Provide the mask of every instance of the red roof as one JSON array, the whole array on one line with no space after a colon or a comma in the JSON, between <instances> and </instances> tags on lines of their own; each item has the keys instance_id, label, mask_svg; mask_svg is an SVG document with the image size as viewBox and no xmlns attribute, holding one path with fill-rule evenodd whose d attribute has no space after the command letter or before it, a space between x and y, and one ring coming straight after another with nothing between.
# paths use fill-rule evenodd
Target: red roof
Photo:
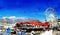
<instances>
[{"instance_id":1,"label":"red roof","mask_svg":"<svg viewBox=\"0 0 60 35\"><path fill-rule=\"evenodd\" d=\"M34 21L30 21L27 23L33 26L48 26L49 24L49 22L43 22L45 23ZM18 22L18 24L22 24L20 23L24 24L27 22Z\"/></svg>"}]
</instances>

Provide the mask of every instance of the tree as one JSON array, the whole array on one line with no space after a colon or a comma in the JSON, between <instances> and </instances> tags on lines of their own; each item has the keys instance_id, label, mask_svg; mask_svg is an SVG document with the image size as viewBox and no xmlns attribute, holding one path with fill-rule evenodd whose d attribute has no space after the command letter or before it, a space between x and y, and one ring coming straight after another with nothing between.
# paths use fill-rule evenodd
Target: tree
<instances>
[{"instance_id":1,"label":"tree","mask_svg":"<svg viewBox=\"0 0 60 35\"><path fill-rule=\"evenodd\" d=\"M57 19L58 22L60 22L60 19Z\"/></svg>"},{"instance_id":2,"label":"tree","mask_svg":"<svg viewBox=\"0 0 60 35\"><path fill-rule=\"evenodd\" d=\"M60 28L60 24L59 21L60 23L60 18L56 20L59 22L57 24Z\"/></svg>"}]
</instances>

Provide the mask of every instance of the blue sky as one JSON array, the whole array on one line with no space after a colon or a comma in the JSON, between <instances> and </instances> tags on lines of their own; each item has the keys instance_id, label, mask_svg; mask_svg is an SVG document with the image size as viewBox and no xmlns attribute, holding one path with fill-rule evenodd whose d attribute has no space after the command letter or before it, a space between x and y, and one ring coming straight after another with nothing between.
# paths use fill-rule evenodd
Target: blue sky
<instances>
[{"instance_id":1,"label":"blue sky","mask_svg":"<svg viewBox=\"0 0 60 35\"><path fill-rule=\"evenodd\" d=\"M9 17L10 16L22 17L29 18L35 18L41 21L44 21L44 13L46 9L50 7L55 9L55 10L57 13L58 17L60 17L60 0L0 0L0 18L7 16Z\"/></svg>"}]
</instances>

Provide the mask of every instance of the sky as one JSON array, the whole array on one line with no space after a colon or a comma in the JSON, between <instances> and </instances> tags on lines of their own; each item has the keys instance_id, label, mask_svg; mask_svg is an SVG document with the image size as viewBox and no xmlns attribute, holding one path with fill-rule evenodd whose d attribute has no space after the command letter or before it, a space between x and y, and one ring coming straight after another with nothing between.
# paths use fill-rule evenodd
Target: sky
<instances>
[{"instance_id":1,"label":"sky","mask_svg":"<svg viewBox=\"0 0 60 35\"><path fill-rule=\"evenodd\" d=\"M46 9L50 7L54 9L56 12L58 17L60 17L60 0L0 0L0 18L8 17L12 17L12 16L16 17L29 18L33 18L37 19L41 21L44 21L44 14Z\"/></svg>"}]
</instances>

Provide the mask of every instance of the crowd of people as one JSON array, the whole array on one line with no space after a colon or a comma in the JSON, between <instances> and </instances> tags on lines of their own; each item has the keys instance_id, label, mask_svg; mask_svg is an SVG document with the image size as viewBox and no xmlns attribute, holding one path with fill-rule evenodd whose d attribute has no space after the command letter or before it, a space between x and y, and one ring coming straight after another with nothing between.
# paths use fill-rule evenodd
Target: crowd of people
<instances>
[{"instance_id":1,"label":"crowd of people","mask_svg":"<svg viewBox=\"0 0 60 35\"><path fill-rule=\"evenodd\" d=\"M53 35L53 30L51 29L46 29L39 35Z\"/></svg>"},{"instance_id":2,"label":"crowd of people","mask_svg":"<svg viewBox=\"0 0 60 35\"><path fill-rule=\"evenodd\" d=\"M26 32L23 30L19 29L16 31L15 29L14 32L11 34L11 30L12 29L8 28L3 31L5 32L0 31L0 35L22 35L26 35ZM50 28L45 28L47 29L42 30L38 33L41 33L39 35L54 35L53 32L53 31L55 31ZM30 35L37 35L39 34L34 33L37 31L32 30L30 33ZM58 35L57 32L56 35Z\"/></svg>"},{"instance_id":3,"label":"crowd of people","mask_svg":"<svg viewBox=\"0 0 60 35\"><path fill-rule=\"evenodd\" d=\"M0 35L11 35L11 29L9 28L5 29L0 31Z\"/></svg>"},{"instance_id":4,"label":"crowd of people","mask_svg":"<svg viewBox=\"0 0 60 35\"><path fill-rule=\"evenodd\" d=\"M25 31L21 30L15 30L12 32L10 28L8 28L0 31L0 35L25 35Z\"/></svg>"}]
</instances>

